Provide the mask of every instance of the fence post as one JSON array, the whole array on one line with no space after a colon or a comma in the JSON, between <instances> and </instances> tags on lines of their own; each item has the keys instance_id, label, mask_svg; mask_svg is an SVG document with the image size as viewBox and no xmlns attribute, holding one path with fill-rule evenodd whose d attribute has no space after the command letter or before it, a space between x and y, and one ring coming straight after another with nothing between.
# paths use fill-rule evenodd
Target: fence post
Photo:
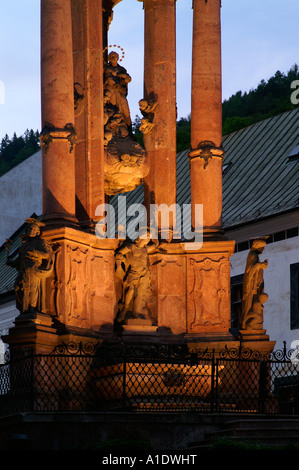
<instances>
[{"instance_id":1,"label":"fence post","mask_svg":"<svg viewBox=\"0 0 299 470\"><path fill-rule=\"evenodd\" d=\"M212 362L211 379L211 393L210 408L210 412L214 412L214 400L215 382L215 357L214 350L213 348L212 358Z\"/></svg>"},{"instance_id":2,"label":"fence post","mask_svg":"<svg viewBox=\"0 0 299 470\"><path fill-rule=\"evenodd\" d=\"M283 359L286 360L287 356L287 354L286 341L283 341Z\"/></svg>"},{"instance_id":3,"label":"fence post","mask_svg":"<svg viewBox=\"0 0 299 470\"><path fill-rule=\"evenodd\" d=\"M126 406L126 379L127 367L127 363L126 350L124 351L123 366L123 375L122 392L122 408L124 409Z\"/></svg>"},{"instance_id":4,"label":"fence post","mask_svg":"<svg viewBox=\"0 0 299 470\"><path fill-rule=\"evenodd\" d=\"M35 411L35 407L34 403L35 399L35 387L34 380L35 376L34 371L34 354L32 349L31 354L31 376L30 380L31 398L31 411L33 412Z\"/></svg>"},{"instance_id":5,"label":"fence post","mask_svg":"<svg viewBox=\"0 0 299 470\"><path fill-rule=\"evenodd\" d=\"M259 413L264 413L265 411L265 404L267 393L267 377L268 373L267 368L267 364L263 359L260 363L260 367L259 388L259 403L258 410L259 408Z\"/></svg>"}]
</instances>

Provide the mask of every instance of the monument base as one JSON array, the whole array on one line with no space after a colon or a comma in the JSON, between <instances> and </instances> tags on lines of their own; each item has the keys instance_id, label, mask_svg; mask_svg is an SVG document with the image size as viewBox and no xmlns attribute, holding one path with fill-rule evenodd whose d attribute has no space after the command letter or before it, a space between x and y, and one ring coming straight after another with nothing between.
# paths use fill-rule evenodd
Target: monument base
<instances>
[{"instance_id":1,"label":"monument base","mask_svg":"<svg viewBox=\"0 0 299 470\"><path fill-rule=\"evenodd\" d=\"M24 351L29 350L35 353L48 353L52 351L57 342L57 331L53 324L53 318L49 315L36 312L20 314L15 320L15 326L10 329L8 335L2 337L3 341L8 344L12 354L18 350Z\"/></svg>"},{"instance_id":2,"label":"monument base","mask_svg":"<svg viewBox=\"0 0 299 470\"><path fill-rule=\"evenodd\" d=\"M251 330L240 330L239 333L241 341L243 347L248 349L260 351L262 353L268 354L272 352L275 346L276 341L270 341L269 337L266 333L266 329Z\"/></svg>"}]
</instances>

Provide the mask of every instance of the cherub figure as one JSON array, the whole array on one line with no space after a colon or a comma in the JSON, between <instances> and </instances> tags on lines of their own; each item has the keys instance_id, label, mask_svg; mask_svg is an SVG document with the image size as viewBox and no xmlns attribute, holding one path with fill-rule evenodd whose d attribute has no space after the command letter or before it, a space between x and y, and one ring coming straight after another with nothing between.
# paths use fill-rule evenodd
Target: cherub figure
<instances>
[{"instance_id":1,"label":"cherub figure","mask_svg":"<svg viewBox=\"0 0 299 470\"><path fill-rule=\"evenodd\" d=\"M140 131L144 134L146 134L150 133L154 126L154 125L153 121L155 108L156 108L158 103L157 102L149 101L145 99L141 99L139 102L139 107L143 117L141 120Z\"/></svg>"}]
</instances>

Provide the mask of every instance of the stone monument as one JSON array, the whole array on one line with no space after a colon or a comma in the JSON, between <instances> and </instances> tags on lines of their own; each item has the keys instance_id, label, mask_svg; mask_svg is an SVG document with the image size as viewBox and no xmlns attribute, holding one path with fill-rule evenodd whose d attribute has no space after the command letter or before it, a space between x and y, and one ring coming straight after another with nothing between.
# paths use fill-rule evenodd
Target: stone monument
<instances>
[{"instance_id":1,"label":"stone monument","mask_svg":"<svg viewBox=\"0 0 299 470\"><path fill-rule=\"evenodd\" d=\"M144 18L144 95L139 102L141 112L144 147L138 144L132 135L130 111L127 99L127 86L133 86L134 80L120 63L119 53L114 49L108 54L108 32L114 9L119 0L42 0L41 5L41 72L43 192L42 234L34 242L52 248L45 251L50 266L45 277L39 281L40 269L35 269L33 278L37 288L29 307L44 316L15 324L6 339L11 348L29 345L37 352L49 351L62 341L129 341L182 342L190 346L218 349L235 342L230 332L230 257L234 250L234 242L224 238L222 227L222 165L224 152L222 146L221 49L220 0L193 0L193 16L191 138L190 160L192 225L194 234L201 234L204 242L198 246L190 240L163 239L164 219L159 219L156 240L126 240L115 238L100 238L96 233L96 226L103 216L97 212L97 207L109 202L109 196L129 191L144 183L144 205L149 214L151 204L172 206L176 200L176 0L143 0ZM195 212L196 205L203 205L203 227L197 227ZM30 249L34 266L41 261L40 249ZM172 232L176 222L173 214L168 223ZM26 302L30 296L23 286L22 295ZM258 302L263 303L265 299L260 295Z\"/></svg>"}]
</instances>

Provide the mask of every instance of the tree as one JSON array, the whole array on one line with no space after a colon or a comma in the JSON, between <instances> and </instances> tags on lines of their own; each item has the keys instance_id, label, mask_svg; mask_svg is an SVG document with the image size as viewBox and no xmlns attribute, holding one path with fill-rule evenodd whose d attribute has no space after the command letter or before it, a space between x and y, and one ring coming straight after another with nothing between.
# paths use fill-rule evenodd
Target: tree
<instances>
[{"instance_id":1,"label":"tree","mask_svg":"<svg viewBox=\"0 0 299 470\"><path fill-rule=\"evenodd\" d=\"M23 135L19 136L14 132L12 139L6 134L2 139L0 145L0 175L4 174L15 166L29 157L38 151L40 147L39 132L27 129Z\"/></svg>"}]
</instances>

